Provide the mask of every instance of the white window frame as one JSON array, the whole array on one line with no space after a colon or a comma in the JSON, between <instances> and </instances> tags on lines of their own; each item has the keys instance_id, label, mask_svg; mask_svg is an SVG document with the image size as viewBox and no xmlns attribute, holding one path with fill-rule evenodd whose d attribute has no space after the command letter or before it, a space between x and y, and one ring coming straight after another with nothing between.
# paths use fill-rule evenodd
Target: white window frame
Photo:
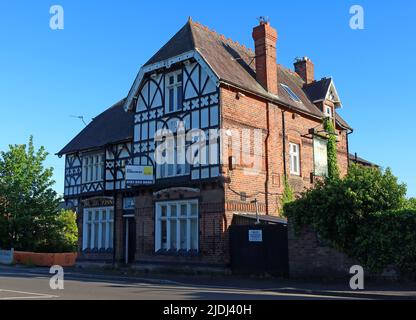
<instances>
[{"instance_id":1,"label":"white window frame","mask_svg":"<svg viewBox=\"0 0 416 320\"><path fill-rule=\"evenodd\" d=\"M101 207L99 208L85 208L83 215L83 250L104 249L112 249L113 247L114 232L113 228L114 224L114 207ZM96 233L98 233L97 240L97 247L95 244ZM104 231L103 229L103 225L105 226ZM97 214L98 212L98 220L97 218ZM91 232L86 232L89 230Z\"/></svg>"},{"instance_id":2,"label":"white window frame","mask_svg":"<svg viewBox=\"0 0 416 320\"><path fill-rule=\"evenodd\" d=\"M282 87L287 93L292 100L298 103L302 102L301 101L301 100L297 94L293 92L293 91L290 87L286 85L281 83L280 85L282 86Z\"/></svg>"},{"instance_id":3,"label":"white window frame","mask_svg":"<svg viewBox=\"0 0 416 320\"><path fill-rule=\"evenodd\" d=\"M101 182L104 178L104 154L102 153L96 154L86 155L82 157L82 179L83 183Z\"/></svg>"},{"instance_id":4,"label":"white window frame","mask_svg":"<svg viewBox=\"0 0 416 320\"><path fill-rule=\"evenodd\" d=\"M185 252L194 251L199 252L199 210L198 199L192 200L175 201L155 202L155 219L156 223L155 234L155 252L158 252L162 250L171 251L187 251ZM163 222L166 223L166 248L162 242L162 226ZM181 222L186 221L186 234L185 239L181 239ZM176 225L176 238L172 244L171 241L172 225ZM196 226L196 230L192 230L197 233L192 235L191 226L193 221ZM186 248L181 248L181 243L186 239ZM176 216L172 216L172 208L176 207ZM186 206L186 214L182 216L182 208ZM166 208L166 216L162 216L162 209ZM192 237L195 242L193 245L191 239ZM192 212L193 207L196 211ZM176 248L175 249L174 243L176 244Z\"/></svg>"},{"instance_id":5,"label":"white window frame","mask_svg":"<svg viewBox=\"0 0 416 320\"><path fill-rule=\"evenodd\" d=\"M180 70L174 71L166 74L165 77L165 114L175 112L182 110L183 96L183 74L181 68ZM173 88L173 105L171 105L170 100L170 92ZM178 95L181 94L181 100L182 102L180 106L178 103ZM170 83L170 79L173 75L174 80L173 83ZM178 81L178 76L182 76L182 81Z\"/></svg>"},{"instance_id":6,"label":"white window frame","mask_svg":"<svg viewBox=\"0 0 416 320\"><path fill-rule=\"evenodd\" d=\"M326 105L324 105L324 112L325 116L330 117L328 118L333 118L333 114L332 109L330 106Z\"/></svg>"},{"instance_id":7,"label":"white window frame","mask_svg":"<svg viewBox=\"0 0 416 320\"><path fill-rule=\"evenodd\" d=\"M300 144L293 143L289 143L290 166L290 171L291 175L295 175L300 176L301 172L300 165Z\"/></svg>"},{"instance_id":8,"label":"white window frame","mask_svg":"<svg viewBox=\"0 0 416 320\"><path fill-rule=\"evenodd\" d=\"M166 150L165 149L166 155L166 163L157 164L157 179L161 179L177 177L190 175L190 165L186 159L186 146L177 145L177 138L173 139L168 139ZM185 163L178 164L178 156L184 160L185 160ZM179 168L181 168L181 172L177 173ZM167 145L170 143L172 145Z\"/></svg>"}]
</instances>

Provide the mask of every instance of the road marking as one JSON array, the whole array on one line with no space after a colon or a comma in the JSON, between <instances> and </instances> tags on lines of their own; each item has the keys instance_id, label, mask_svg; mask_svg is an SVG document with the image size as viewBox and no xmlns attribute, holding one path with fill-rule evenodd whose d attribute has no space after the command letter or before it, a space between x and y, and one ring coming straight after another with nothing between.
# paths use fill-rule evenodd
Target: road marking
<instances>
[{"instance_id":1,"label":"road marking","mask_svg":"<svg viewBox=\"0 0 416 320\"><path fill-rule=\"evenodd\" d=\"M12 300L31 299L47 299L58 298L59 296L47 294L36 293L32 292L18 291L12 290L0 289L0 295L3 291L5 293L9 293L21 295L26 295L24 296L4 297L0 297L0 300Z\"/></svg>"}]
</instances>

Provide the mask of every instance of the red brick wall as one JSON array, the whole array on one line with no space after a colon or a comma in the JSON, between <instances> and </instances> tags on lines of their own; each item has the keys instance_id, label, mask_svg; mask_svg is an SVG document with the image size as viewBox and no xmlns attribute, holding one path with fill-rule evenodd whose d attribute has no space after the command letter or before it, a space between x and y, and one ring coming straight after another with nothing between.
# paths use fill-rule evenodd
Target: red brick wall
<instances>
[{"instance_id":1,"label":"red brick wall","mask_svg":"<svg viewBox=\"0 0 416 320\"><path fill-rule=\"evenodd\" d=\"M243 141L244 144L250 143L250 149L253 150L255 143L261 143L264 151L261 170L254 175L249 175L243 170L248 168L243 164L237 163L234 169L230 170L228 165L224 165L222 170L224 175L229 178L229 183L225 187L225 198L226 204L239 203L246 206L248 211L254 210L246 204L255 198L260 202L262 210L266 210L266 203L270 215L279 215L280 195L283 191L284 168L283 157L283 126L282 121L284 116L285 126L286 171L291 184L297 193L313 186L313 179L311 182L311 175L314 171L313 148L313 140L308 130L322 125L322 121L309 117L291 112L248 94L244 97L236 98L236 91L228 88L221 88L221 113L223 129L258 129L263 131L263 136L261 140L256 142L252 139ZM346 175L348 166L347 145L347 133L338 128L338 158L341 174ZM300 144L301 172L300 176L290 176L290 165L289 146L290 142ZM232 150L224 146L228 141L223 140L223 151L227 149L228 154L223 154L224 161L228 164L228 157L232 154ZM245 203L241 201L240 192L245 192L249 197ZM268 172L266 168L266 152L268 156ZM266 200L265 192L269 194ZM265 140L269 132L269 137ZM267 178L268 182L266 187Z\"/></svg>"},{"instance_id":2,"label":"red brick wall","mask_svg":"<svg viewBox=\"0 0 416 320\"><path fill-rule=\"evenodd\" d=\"M288 238L289 250L289 268L291 277L318 277L323 278L344 277L348 277L350 268L359 263L332 248L325 243L319 240L317 234L309 228L305 228L298 234L295 233L293 229L293 224L289 222Z\"/></svg>"},{"instance_id":3,"label":"red brick wall","mask_svg":"<svg viewBox=\"0 0 416 320\"><path fill-rule=\"evenodd\" d=\"M220 186L214 185L204 185L199 192L168 192L157 199L152 193L148 192L136 197L136 212L137 234L136 253L135 258L136 262L159 263L157 262L172 263L206 264L217 265L224 265L226 262L226 255L228 250L224 234L224 191ZM194 256L187 256L159 254L155 253L155 210L154 203L158 201L169 200L179 200L194 199L199 198L199 253Z\"/></svg>"}]
</instances>

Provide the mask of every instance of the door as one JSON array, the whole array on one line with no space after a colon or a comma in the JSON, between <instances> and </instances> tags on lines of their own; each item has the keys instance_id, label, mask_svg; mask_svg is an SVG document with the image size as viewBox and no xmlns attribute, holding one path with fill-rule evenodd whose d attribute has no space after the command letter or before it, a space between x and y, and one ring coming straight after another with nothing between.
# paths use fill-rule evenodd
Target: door
<instances>
[{"instance_id":1,"label":"door","mask_svg":"<svg viewBox=\"0 0 416 320\"><path fill-rule=\"evenodd\" d=\"M127 264L133 263L135 259L136 243L136 227L135 218L133 217L125 217L124 220L124 262Z\"/></svg>"},{"instance_id":2,"label":"door","mask_svg":"<svg viewBox=\"0 0 416 320\"><path fill-rule=\"evenodd\" d=\"M273 225L232 225L230 231L231 266L234 273L241 274L269 274L275 276L286 276L288 273L288 245L287 226L282 224L277 224Z\"/></svg>"}]
</instances>

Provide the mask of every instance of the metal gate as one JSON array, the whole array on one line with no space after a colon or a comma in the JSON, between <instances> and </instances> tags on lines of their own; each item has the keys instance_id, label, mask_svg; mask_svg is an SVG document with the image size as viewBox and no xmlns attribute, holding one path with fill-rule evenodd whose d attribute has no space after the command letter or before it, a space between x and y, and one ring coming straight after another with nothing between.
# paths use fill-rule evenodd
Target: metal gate
<instances>
[{"instance_id":1,"label":"metal gate","mask_svg":"<svg viewBox=\"0 0 416 320\"><path fill-rule=\"evenodd\" d=\"M287 225L283 224L271 224L269 225L232 225L230 229L230 243L231 265L233 273L238 274L268 274L274 276L288 276L288 244Z\"/></svg>"}]
</instances>

